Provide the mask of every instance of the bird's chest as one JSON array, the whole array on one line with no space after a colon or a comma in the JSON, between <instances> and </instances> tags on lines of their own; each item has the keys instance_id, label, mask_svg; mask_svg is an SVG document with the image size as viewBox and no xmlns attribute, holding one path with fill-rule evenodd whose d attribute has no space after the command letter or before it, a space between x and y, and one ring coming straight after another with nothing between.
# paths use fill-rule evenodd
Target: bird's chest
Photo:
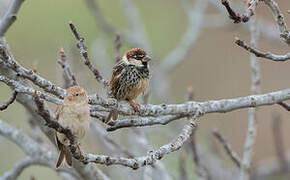
<instances>
[{"instance_id":1,"label":"bird's chest","mask_svg":"<svg viewBox=\"0 0 290 180\"><path fill-rule=\"evenodd\" d=\"M121 76L120 88L119 95L122 96L123 99L127 99L131 100L136 99L139 94L145 91L148 86L149 82L149 73L148 69L138 69L133 67L129 67L126 72L124 72Z\"/></svg>"},{"instance_id":2,"label":"bird's chest","mask_svg":"<svg viewBox=\"0 0 290 180\"><path fill-rule=\"evenodd\" d=\"M60 115L59 119L59 123L63 126L68 128L71 129L72 133L76 135L80 139L84 137L85 133L89 126L89 107L85 105L86 106L79 106L65 107Z\"/></svg>"}]
</instances>

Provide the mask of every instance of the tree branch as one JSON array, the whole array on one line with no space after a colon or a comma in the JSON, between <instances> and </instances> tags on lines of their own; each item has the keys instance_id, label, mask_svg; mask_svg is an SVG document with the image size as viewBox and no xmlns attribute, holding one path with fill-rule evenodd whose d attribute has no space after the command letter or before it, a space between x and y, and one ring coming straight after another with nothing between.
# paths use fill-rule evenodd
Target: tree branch
<instances>
[{"instance_id":1,"label":"tree branch","mask_svg":"<svg viewBox=\"0 0 290 180\"><path fill-rule=\"evenodd\" d=\"M114 43L115 50L114 48L115 52L115 59L116 63L120 60L121 60L120 52L121 44L120 35L118 34L117 33Z\"/></svg>"},{"instance_id":2,"label":"tree branch","mask_svg":"<svg viewBox=\"0 0 290 180\"><path fill-rule=\"evenodd\" d=\"M0 111L2 111L8 108L8 106L12 104L15 100L17 95L17 92L15 91L13 91L12 96L5 102L0 106Z\"/></svg>"},{"instance_id":3,"label":"tree branch","mask_svg":"<svg viewBox=\"0 0 290 180\"><path fill-rule=\"evenodd\" d=\"M58 60L58 62L61 66L63 70L63 75L65 83L65 87L66 89L72 86L74 86L78 85L78 84L75 77L71 71L70 67L67 61L67 57L65 53L63 48L62 47L59 51L60 55L60 60Z\"/></svg>"},{"instance_id":4,"label":"tree branch","mask_svg":"<svg viewBox=\"0 0 290 180\"><path fill-rule=\"evenodd\" d=\"M216 138L223 146L225 150L232 160L236 165L239 169L241 166L241 160L240 158L236 152L232 150L230 145L222 135L216 130L215 130L212 132L213 134Z\"/></svg>"},{"instance_id":5,"label":"tree branch","mask_svg":"<svg viewBox=\"0 0 290 180\"><path fill-rule=\"evenodd\" d=\"M255 12L255 9L259 1L260 0L247 0L250 1L247 5L248 5L248 7L245 13L241 15L238 13L237 13L231 8L228 0L221 0L221 2L226 8L228 12L229 16L229 18L233 20L235 22L233 23L238 23L242 22L244 23L248 22L252 15L253 16Z\"/></svg>"},{"instance_id":6,"label":"tree branch","mask_svg":"<svg viewBox=\"0 0 290 180\"><path fill-rule=\"evenodd\" d=\"M242 162L240 170L240 180L245 180L250 179L250 175L249 172L252 160L254 148L254 145L256 140L257 130L257 126L256 109L252 108L250 108L248 112L249 117L248 120L248 126L245 143L244 144L244 149ZM259 93L260 93L260 67L255 56L252 54L250 54L251 79L251 90L252 94ZM250 23L251 41L251 46L252 46L256 47L259 36L259 30L257 29L256 18L257 17L253 17Z\"/></svg>"},{"instance_id":7,"label":"tree branch","mask_svg":"<svg viewBox=\"0 0 290 180\"><path fill-rule=\"evenodd\" d=\"M263 52L255 48L248 45L243 41L239 39L236 36L235 42L237 45L243 48L251 53L253 53L255 56L265 58L273 61L282 62L286 61L290 59L290 53L288 53L284 55L277 55L270 52Z\"/></svg>"},{"instance_id":8,"label":"tree branch","mask_svg":"<svg viewBox=\"0 0 290 180\"><path fill-rule=\"evenodd\" d=\"M77 41L77 47L79 48L82 59L85 64L94 75L97 81L102 84L105 89L107 90L111 89L108 86L108 82L104 79L98 70L94 67L93 66L90 61L88 55L87 49L84 43L84 38L81 37L77 31L77 30L73 23L71 21L69 24L71 30L75 37Z\"/></svg>"},{"instance_id":9,"label":"tree branch","mask_svg":"<svg viewBox=\"0 0 290 180\"><path fill-rule=\"evenodd\" d=\"M280 167L281 171L285 172L289 169L288 167L287 158L285 157L284 146L283 135L282 137L283 132L281 128L282 126L282 121L280 115L277 114L273 116L272 125L273 128L272 129L274 140L275 148L277 155L279 159Z\"/></svg>"},{"instance_id":10,"label":"tree branch","mask_svg":"<svg viewBox=\"0 0 290 180\"><path fill-rule=\"evenodd\" d=\"M22 3L26 0L14 0L11 4L8 10L2 19L0 23L0 37L3 37L12 24L16 21L18 14L19 11L22 5Z\"/></svg>"},{"instance_id":11,"label":"tree branch","mask_svg":"<svg viewBox=\"0 0 290 180\"><path fill-rule=\"evenodd\" d=\"M288 111L290 111L290 104L284 103L286 102L279 102L278 104L284 108Z\"/></svg>"},{"instance_id":12,"label":"tree branch","mask_svg":"<svg viewBox=\"0 0 290 180\"><path fill-rule=\"evenodd\" d=\"M283 41L289 45L290 45L290 33L287 27L286 23L284 19L284 17L279 8L277 3L273 0L263 0L266 5L268 5L272 12L280 31L280 36Z\"/></svg>"},{"instance_id":13,"label":"tree branch","mask_svg":"<svg viewBox=\"0 0 290 180\"><path fill-rule=\"evenodd\" d=\"M55 153L48 150L47 147L43 146L35 141L23 132L11 126L4 122L5 121L0 120L0 135L5 137L16 144L18 146L30 157L16 164L14 168L10 171L4 174L0 178L1 179L14 179L19 175L25 167L33 164L37 164L46 166L55 169L55 164L57 155ZM79 178L79 174L75 172L68 168L61 168L57 171L61 172L65 172L68 173L77 178Z\"/></svg>"},{"instance_id":14,"label":"tree branch","mask_svg":"<svg viewBox=\"0 0 290 180\"><path fill-rule=\"evenodd\" d=\"M57 86L51 82L43 78L35 73L31 70L28 70L21 66L13 57L8 51L8 49L6 49L4 44L0 44L0 59L2 59L4 63L4 65L13 70L13 71L17 73L17 75L22 77L28 79L36 85L48 92L49 92L61 98L63 98L65 93L65 90Z\"/></svg>"},{"instance_id":15,"label":"tree branch","mask_svg":"<svg viewBox=\"0 0 290 180\"><path fill-rule=\"evenodd\" d=\"M140 112L136 112L128 103L124 102L119 102L116 104L114 104L114 100L107 99L107 103L111 103L110 105L106 104L102 104L103 102L98 101L102 106L110 109L103 109L104 111L108 111L112 109L118 110L121 114L125 115L129 115L150 116L158 117L162 115L191 115L195 113L197 109L201 109L204 114L209 113L215 113L217 112L224 113L235 110L245 108L263 106L267 105L271 105L290 99L290 89L286 89L282 90L264 94L246 96L237 98L216 100L201 102L190 101L183 104L166 104L154 105L150 104L146 105L140 105ZM90 110L94 111L94 108L101 110L93 105L92 105Z\"/></svg>"}]
</instances>

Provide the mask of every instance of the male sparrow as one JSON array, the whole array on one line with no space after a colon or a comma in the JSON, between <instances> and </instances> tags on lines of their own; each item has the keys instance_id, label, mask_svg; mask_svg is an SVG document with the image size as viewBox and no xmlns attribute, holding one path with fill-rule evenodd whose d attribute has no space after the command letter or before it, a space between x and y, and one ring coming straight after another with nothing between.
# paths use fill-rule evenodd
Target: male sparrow
<instances>
[{"instance_id":1,"label":"male sparrow","mask_svg":"<svg viewBox=\"0 0 290 180\"><path fill-rule=\"evenodd\" d=\"M141 93L145 91L149 83L149 68L148 63L151 59L143 49L137 48L133 48L125 53L121 60L113 67L113 71L111 80L109 85L115 98L119 101L124 100L128 101L133 107L137 111L139 111L139 104L135 103L134 101ZM118 113L114 110L110 112L106 122L109 122L111 118L116 121Z\"/></svg>"},{"instance_id":2,"label":"male sparrow","mask_svg":"<svg viewBox=\"0 0 290 180\"><path fill-rule=\"evenodd\" d=\"M57 106L56 113L56 118L61 125L66 128L69 128L72 132L76 139L75 139L78 144L78 149L79 147L80 141L85 135L89 127L90 112L88 102L89 101L87 92L83 88L79 86L74 86L66 89L66 95L64 99L63 104ZM59 156L56 165L57 169L62 163L64 159L65 159L68 166L72 166L72 157L68 147L70 143L68 138L64 134L56 132L56 143L59 150Z\"/></svg>"}]
</instances>

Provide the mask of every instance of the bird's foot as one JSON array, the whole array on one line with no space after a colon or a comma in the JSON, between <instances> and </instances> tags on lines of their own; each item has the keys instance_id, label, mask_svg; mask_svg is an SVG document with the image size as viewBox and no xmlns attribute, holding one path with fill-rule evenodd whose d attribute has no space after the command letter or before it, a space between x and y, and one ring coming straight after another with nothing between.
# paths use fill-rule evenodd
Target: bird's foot
<instances>
[{"instance_id":1,"label":"bird's foot","mask_svg":"<svg viewBox=\"0 0 290 180\"><path fill-rule=\"evenodd\" d=\"M131 104L135 111L140 112L140 105L131 100L131 101L128 102Z\"/></svg>"},{"instance_id":2,"label":"bird's foot","mask_svg":"<svg viewBox=\"0 0 290 180\"><path fill-rule=\"evenodd\" d=\"M77 147L79 151L80 160L83 160L84 159L84 155L83 157L82 152L79 145L77 145Z\"/></svg>"}]
</instances>

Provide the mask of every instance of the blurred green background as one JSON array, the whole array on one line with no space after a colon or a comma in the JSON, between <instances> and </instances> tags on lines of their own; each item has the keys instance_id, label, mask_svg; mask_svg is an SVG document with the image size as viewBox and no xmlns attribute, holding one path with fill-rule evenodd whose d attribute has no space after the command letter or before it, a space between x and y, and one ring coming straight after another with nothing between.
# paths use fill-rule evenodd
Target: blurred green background
<instances>
[{"instance_id":1,"label":"blurred green background","mask_svg":"<svg viewBox=\"0 0 290 180\"><path fill-rule=\"evenodd\" d=\"M91 74L81 62L75 45L75 41L68 26L69 20L74 22L89 48L89 53L93 62L97 68L101 66L96 54L102 51L94 46L95 41L102 39L106 52L106 60L112 67L114 60L114 36L108 37L97 24L94 17L83 0L32 0L24 2L17 21L8 31L6 38L16 59L25 67L30 68L36 66L40 75L61 86L61 71L57 62L59 48L63 47L68 54L68 58L74 61L73 69L77 77L82 78L81 85L85 86L90 93L102 91L100 85L96 83ZM220 26L211 26L212 16L221 14L212 3L206 10L205 26L196 43L192 46L183 63L168 74L170 82L168 98L159 100L151 99L155 103L179 103L184 102L187 86L193 86L196 101L201 101L250 95L250 75L249 54L234 44L232 39L236 35L249 42L250 35L248 30L244 30L243 25L233 25L228 18L224 15L225 24ZM148 39L151 49L150 54L154 59L152 66L163 58L176 47L188 25L188 20L180 1L174 0L136 0L134 2L138 8L139 14L145 26ZM244 141L248 118L247 108L224 114L210 114L201 118L197 135L200 143L210 150L214 142L211 133L212 128L218 128L231 144L233 149L242 155ZM265 159L276 156L273 143L272 126L272 113L280 113L283 120L282 127L286 153L290 147L290 142L286 140L289 135L290 122L288 120L290 114L277 105L258 108L258 133L254 156L254 165ZM263 93L289 88L289 63L276 63L262 59L258 61L261 66L261 89ZM127 29L129 24L120 1L114 0L96 0L107 21L118 29ZM24 153L12 143L0 137L0 174L12 168L14 163L24 158ZM143 128L148 131L150 141L155 148L167 142L179 132L185 121L173 123L165 127ZM22 129L29 133L29 127L26 122L24 109L19 103L14 103L5 111L0 113L0 118L12 125ZM33 166L24 171L19 179L28 179L33 175L38 179L60 179L55 172L47 168ZM259 48L279 54L289 52L289 47L278 40L274 41L262 35L259 41ZM174 177L178 177L178 153L174 153L163 160ZM256 9L258 18L274 23L272 15L268 8L263 4ZM0 83L0 103L7 99L11 93L9 88ZM290 1L279 1L280 8L285 15L286 21L290 25L290 15L285 12L290 6ZM0 0L0 14L6 11L10 0ZM192 159L187 157L189 174L194 178ZM123 43L121 55L131 46ZM111 133L117 136L123 132L119 131ZM110 77L110 72L106 72L106 78ZM100 167L104 169L113 167ZM96 148L94 152L100 152Z\"/></svg>"}]
</instances>

